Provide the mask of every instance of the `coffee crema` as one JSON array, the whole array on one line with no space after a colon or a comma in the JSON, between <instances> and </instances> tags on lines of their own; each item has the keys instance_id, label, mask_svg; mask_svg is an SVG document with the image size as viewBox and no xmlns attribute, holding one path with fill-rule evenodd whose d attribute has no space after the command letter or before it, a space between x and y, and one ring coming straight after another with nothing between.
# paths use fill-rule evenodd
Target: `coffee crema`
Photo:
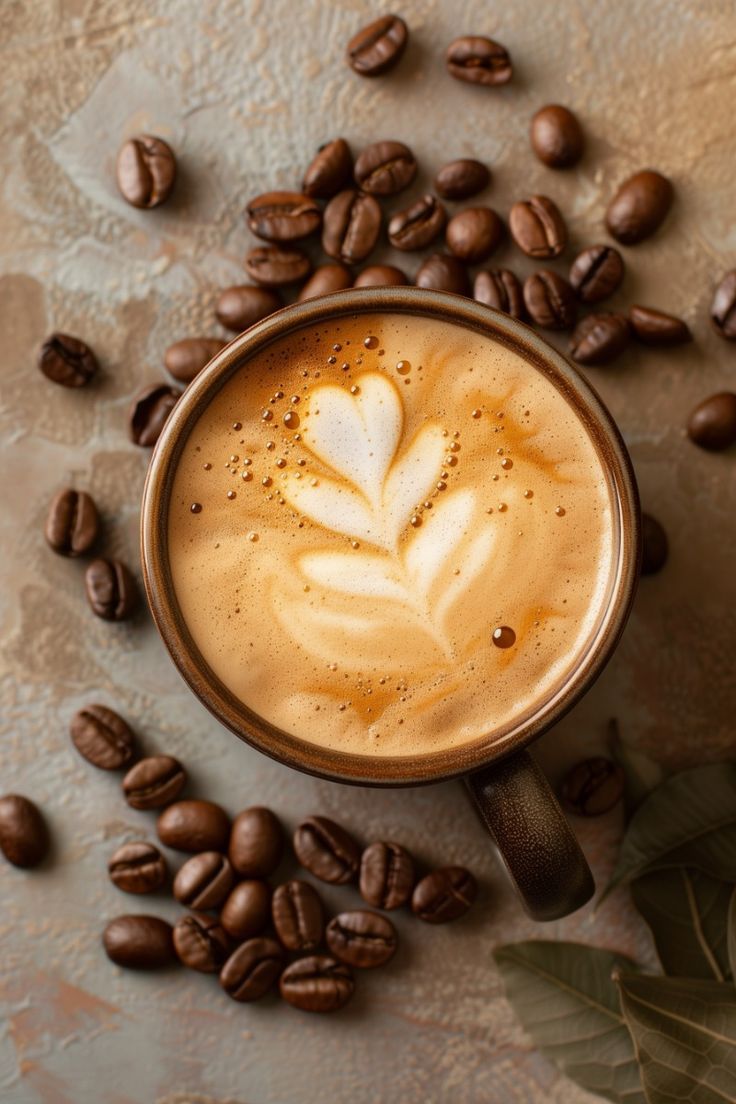
<instances>
[{"instance_id":1,"label":"coffee crema","mask_svg":"<svg viewBox=\"0 0 736 1104\"><path fill-rule=\"evenodd\" d=\"M194 642L216 676L257 715L293 736L333 749L373 756L423 755L488 737L535 711L574 669L605 607L613 570L611 493L602 460L581 419L559 390L534 364L490 336L447 322L406 314L345 316L301 329L250 357L218 392L192 428L176 468L169 508L168 551L176 597Z\"/></svg>"}]
</instances>

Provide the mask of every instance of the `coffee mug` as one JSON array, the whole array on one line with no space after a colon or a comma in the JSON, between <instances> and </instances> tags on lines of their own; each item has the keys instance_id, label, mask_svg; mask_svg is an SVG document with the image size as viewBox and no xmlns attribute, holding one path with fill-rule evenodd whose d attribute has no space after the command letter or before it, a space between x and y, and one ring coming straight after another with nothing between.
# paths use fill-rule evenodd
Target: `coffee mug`
<instances>
[{"instance_id":1,"label":"coffee mug","mask_svg":"<svg viewBox=\"0 0 736 1104\"><path fill-rule=\"evenodd\" d=\"M538 920L554 920L579 908L593 895L594 883L583 853L545 778L525 747L556 723L589 688L613 652L630 612L639 572L640 528L638 496L630 459L613 419L589 383L554 349L524 324L464 297L411 287L348 290L290 306L268 317L231 341L190 384L169 418L154 451L145 486L142 509L142 562L148 599L157 627L178 669L201 702L233 733L260 751L289 766L336 782L391 787L411 786L462 777L530 916ZM253 712L226 687L207 664L191 636L177 602L168 555L167 520L174 472L188 435L213 396L258 351L306 326L363 313L407 313L473 329L522 356L551 381L582 421L602 463L609 486L612 512L610 581L605 605L575 666L533 711L477 742L412 757L358 755L316 745L282 731Z\"/></svg>"}]
</instances>

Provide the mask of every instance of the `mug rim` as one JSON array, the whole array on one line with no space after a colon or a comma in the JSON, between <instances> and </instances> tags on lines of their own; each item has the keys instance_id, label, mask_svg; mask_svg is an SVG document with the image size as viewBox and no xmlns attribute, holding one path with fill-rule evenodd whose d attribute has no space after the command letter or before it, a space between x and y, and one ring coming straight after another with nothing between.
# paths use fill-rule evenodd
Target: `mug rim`
<instances>
[{"instance_id":1,"label":"mug rim","mask_svg":"<svg viewBox=\"0 0 736 1104\"><path fill-rule=\"evenodd\" d=\"M443 781L471 773L524 748L562 718L589 689L610 658L627 622L638 582L641 547L639 496L632 464L616 422L593 387L566 358L524 323L464 296L414 287L354 288L287 306L250 327L227 344L192 381L173 409L156 444L146 476L141 509L141 559L147 600L158 630L177 669L200 702L231 732L269 757L301 771L333 781L362 785L407 786ZM433 317L486 334L531 362L560 390L584 425L595 446L608 479L611 498L616 561L611 567L608 602L571 673L541 702L495 734L458 746L414 756L372 756L338 751L287 734L252 711L229 690L208 666L187 627L176 598L168 556L168 512L175 468L189 434L210 401L249 358L280 337L326 318L367 313L402 313Z\"/></svg>"}]
</instances>

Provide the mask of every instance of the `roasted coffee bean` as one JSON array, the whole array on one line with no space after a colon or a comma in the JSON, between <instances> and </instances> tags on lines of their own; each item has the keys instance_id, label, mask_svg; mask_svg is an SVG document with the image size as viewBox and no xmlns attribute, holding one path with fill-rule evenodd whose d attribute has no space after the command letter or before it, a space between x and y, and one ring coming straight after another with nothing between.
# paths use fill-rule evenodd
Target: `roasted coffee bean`
<instances>
[{"instance_id":1,"label":"roasted coffee bean","mask_svg":"<svg viewBox=\"0 0 736 1104\"><path fill-rule=\"evenodd\" d=\"M444 229L447 219L445 208L434 196L427 193L406 209L398 212L391 217L388 226L388 235L391 245L403 251L410 251L422 249L429 245Z\"/></svg>"},{"instance_id":2,"label":"roasted coffee bean","mask_svg":"<svg viewBox=\"0 0 736 1104\"><path fill-rule=\"evenodd\" d=\"M338 263L317 266L312 275L302 287L298 296L298 302L346 289L352 286L352 276L349 270L345 265Z\"/></svg>"},{"instance_id":3,"label":"roasted coffee bean","mask_svg":"<svg viewBox=\"0 0 736 1104\"><path fill-rule=\"evenodd\" d=\"M731 341L736 340L736 269L727 272L716 289L711 307L711 320L716 333L723 338Z\"/></svg>"},{"instance_id":4,"label":"roasted coffee bean","mask_svg":"<svg viewBox=\"0 0 736 1104\"><path fill-rule=\"evenodd\" d=\"M624 273L624 264L620 253L613 247L601 244L592 246L581 252L573 262L569 275L570 282L582 302L590 304L598 302L612 294L621 284Z\"/></svg>"},{"instance_id":5,"label":"roasted coffee bean","mask_svg":"<svg viewBox=\"0 0 736 1104\"><path fill-rule=\"evenodd\" d=\"M161 139L150 135L142 135L126 142L120 149L117 159L117 183L121 194L128 203L139 208L153 208L164 202L171 193L175 183L177 168L175 156L169 145Z\"/></svg>"},{"instance_id":6,"label":"roasted coffee bean","mask_svg":"<svg viewBox=\"0 0 736 1104\"><path fill-rule=\"evenodd\" d=\"M341 913L330 921L326 930L326 940L328 948L335 957L351 966L361 968L371 968L383 965L393 957L397 949L398 939L394 925L385 917L369 910L361 909Z\"/></svg>"},{"instance_id":7,"label":"roasted coffee bean","mask_svg":"<svg viewBox=\"0 0 736 1104\"><path fill-rule=\"evenodd\" d=\"M444 923L457 919L466 913L474 901L477 894L477 884L472 874L463 867L449 866L434 871L424 877L416 886L413 892L411 906L414 913L419 919L432 924Z\"/></svg>"},{"instance_id":8,"label":"roasted coffee bean","mask_svg":"<svg viewBox=\"0 0 736 1104\"><path fill-rule=\"evenodd\" d=\"M70 735L76 750L89 762L100 769L109 770L117 770L129 766L136 754L136 740L133 732L125 720L111 709L101 704L96 703L85 706L76 712L70 723Z\"/></svg>"},{"instance_id":9,"label":"roasted coffee bean","mask_svg":"<svg viewBox=\"0 0 736 1104\"><path fill-rule=\"evenodd\" d=\"M532 148L537 157L546 165L553 168L566 168L576 164L582 155L584 141L582 131L577 117L566 107L554 104L539 109L532 118L530 136Z\"/></svg>"},{"instance_id":10,"label":"roasted coffee bean","mask_svg":"<svg viewBox=\"0 0 736 1104\"><path fill-rule=\"evenodd\" d=\"M279 944L273 939L264 937L256 937L240 945L228 958L220 972L220 984L227 994L236 1001L248 1002L260 999L270 990L280 975L284 965L284 953Z\"/></svg>"},{"instance_id":11,"label":"roasted coffee bean","mask_svg":"<svg viewBox=\"0 0 736 1104\"><path fill-rule=\"evenodd\" d=\"M321 880L334 884L343 884L353 880L359 867L361 851L357 843L347 831L330 819L319 816L310 816L299 825L294 834L293 845L298 860L308 871Z\"/></svg>"},{"instance_id":12,"label":"roasted coffee bean","mask_svg":"<svg viewBox=\"0 0 736 1104\"><path fill-rule=\"evenodd\" d=\"M290 247L270 245L254 248L247 255L244 262L246 271L258 284L268 288L274 288L304 281L311 271L312 265L308 256L297 246Z\"/></svg>"},{"instance_id":13,"label":"roasted coffee bean","mask_svg":"<svg viewBox=\"0 0 736 1104\"><path fill-rule=\"evenodd\" d=\"M186 906L198 910L217 909L228 896L234 884L235 876L232 866L226 856L216 851L206 851L194 855L184 863L175 876L172 889L175 899Z\"/></svg>"},{"instance_id":14,"label":"roasted coffee bean","mask_svg":"<svg viewBox=\"0 0 736 1104\"><path fill-rule=\"evenodd\" d=\"M586 365L599 365L608 364L618 356L630 342L630 325L624 315L613 313L599 313L586 316L576 326L570 339L570 354L576 362Z\"/></svg>"},{"instance_id":15,"label":"roasted coffee bean","mask_svg":"<svg viewBox=\"0 0 736 1104\"><path fill-rule=\"evenodd\" d=\"M95 503L89 494L66 488L57 492L50 504L45 525L45 538L50 547L59 554L72 557L79 556L89 551L97 538L99 531L99 517Z\"/></svg>"},{"instance_id":16,"label":"roasted coffee bean","mask_svg":"<svg viewBox=\"0 0 736 1104\"><path fill-rule=\"evenodd\" d=\"M141 447L152 447L157 441L171 412L182 394L180 390L165 383L157 383L145 386L136 394L129 410L128 419L128 430L131 441Z\"/></svg>"},{"instance_id":17,"label":"roasted coffee bean","mask_svg":"<svg viewBox=\"0 0 736 1104\"><path fill-rule=\"evenodd\" d=\"M253 285L237 285L224 289L219 295L215 305L215 314L221 325L234 332L239 333L282 307L282 303L278 293L272 290Z\"/></svg>"},{"instance_id":18,"label":"roasted coffee bean","mask_svg":"<svg viewBox=\"0 0 736 1104\"><path fill-rule=\"evenodd\" d=\"M352 69L361 76L372 77L380 75L397 65L403 54L408 40L408 31L406 23L398 15L388 14L365 26L350 39L347 48L347 60Z\"/></svg>"},{"instance_id":19,"label":"roasted coffee bean","mask_svg":"<svg viewBox=\"0 0 736 1104\"><path fill-rule=\"evenodd\" d=\"M353 287L382 287L407 285L409 281L405 273L397 267L390 265L372 265L366 267L356 276Z\"/></svg>"},{"instance_id":20,"label":"roasted coffee bean","mask_svg":"<svg viewBox=\"0 0 736 1104\"><path fill-rule=\"evenodd\" d=\"M563 251L567 243L567 231L565 223L559 210L552 200L545 196L536 195L527 200L514 203L509 216L509 227L515 242L526 255L536 259L549 259L559 256Z\"/></svg>"},{"instance_id":21,"label":"roasted coffee bean","mask_svg":"<svg viewBox=\"0 0 736 1104\"><path fill-rule=\"evenodd\" d=\"M695 407L688 420L687 429L688 435L695 444L709 451L721 451L736 443L736 392L724 391L710 396Z\"/></svg>"},{"instance_id":22,"label":"roasted coffee bean","mask_svg":"<svg viewBox=\"0 0 736 1104\"><path fill-rule=\"evenodd\" d=\"M451 253L466 263L473 264L483 261L496 249L503 235L503 224L495 211L486 207L464 209L453 216L448 223L446 233L446 241Z\"/></svg>"},{"instance_id":23,"label":"roasted coffee bean","mask_svg":"<svg viewBox=\"0 0 736 1104\"><path fill-rule=\"evenodd\" d=\"M174 948L179 959L185 966L202 973L218 973L231 951L230 939L218 919L201 913L193 913L180 918L175 925L173 931Z\"/></svg>"},{"instance_id":24,"label":"roasted coffee bean","mask_svg":"<svg viewBox=\"0 0 736 1104\"><path fill-rule=\"evenodd\" d=\"M342 138L337 138L321 146L305 173L302 189L307 196L328 199L348 186L352 179L353 167L352 156L347 142Z\"/></svg>"},{"instance_id":25,"label":"roasted coffee bean","mask_svg":"<svg viewBox=\"0 0 736 1104\"><path fill-rule=\"evenodd\" d=\"M633 245L652 235L662 224L671 206L673 198L673 189L670 181L656 171L646 170L635 174L622 184L607 209L605 219L607 229L616 240L627 245Z\"/></svg>"},{"instance_id":26,"label":"roasted coffee bean","mask_svg":"<svg viewBox=\"0 0 736 1104\"><path fill-rule=\"evenodd\" d=\"M505 269L478 272L476 276L473 289L473 295L476 300L484 304L518 319L523 319L526 315L521 284L513 272Z\"/></svg>"},{"instance_id":27,"label":"roasted coffee bean","mask_svg":"<svg viewBox=\"0 0 736 1104\"><path fill-rule=\"evenodd\" d=\"M636 305L629 308L628 318L634 337L643 344L654 346L672 346L686 343L692 340L692 334L686 322L678 317L652 308Z\"/></svg>"},{"instance_id":28,"label":"roasted coffee bean","mask_svg":"<svg viewBox=\"0 0 736 1104\"><path fill-rule=\"evenodd\" d=\"M143 758L132 767L122 780L122 790L126 801L133 809L146 810L162 808L175 800L184 788L187 780L186 770L176 758L166 755L157 755Z\"/></svg>"},{"instance_id":29,"label":"roasted coffee bean","mask_svg":"<svg viewBox=\"0 0 736 1104\"><path fill-rule=\"evenodd\" d=\"M161 890L167 882L168 870L166 861L157 847L149 842L136 842L125 843L115 851L108 863L109 876L114 885L122 891L134 894L145 894Z\"/></svg>"},{"instance_id":30,"label":"roasted coffee bean","mask_svg":"<svg viewBox=\"0 0 736 1104\"><path fill-rule=\"evenodd\" d=\"M268 883L259 879L248 879L237 884L230 893L223 905L220 914L220 920L226 932L237 940L244 940L259 934L266 928L271 916L271 891Z\"/></svg>"},{"instance_id":31,"label":"roasted coffee bean","mask_svg":"<svg viewBox=\"0 0 736 1104\"><path fill-rule=\"evenodd\" d=\"M625 774L621 767L605 757L594 757L581 762L572 768L563 781L560 790L560 798L563 805L569 812L590 817L604 814L614 807L622 798L625 785Z\"/></svg>"},{"instance_id":32,"label":"roasted coffee bean","mask_svg":"<svg viewBox=\"0 0 736 1104\"><path fill-rule=\"evenodd\" d=\"M20 868L31 868L37 866L45 857L49 851L50 837L46 822L39 808L27 797L15 794L8 794L0 797L0 850L9 863Z\"/></svg>"},{"instance_id":33,"label":"roasted coffee bean","mask_svg":"<svg viewBox=\"0 0 736 1104\"><path fill-rule=\"evenodd\" d=\"M450 200L461 200L471 197L486 188L490 181L490 172L484 164L474 159L459 159L444 165L439 171L435 179L435 187L438 193L442 198Z\"/></svg>"},{"instance_id":34,"label":"roasted coffee bean","mask_svg":"<svg viewBox=\"0 0 736 1104\"><path fill-rule=\"evenodd\" d=\"M322 902L316 890L308 883L298 880L293 880L277 887L272 897L272 915L274 927L281 942L289 951L313 951L320 945L324 930L324 916Z\"/></svg>"},{"instance_id":35,"label":"roasted coffee bean","mask_svg":"<svg viewBox=\"0 0 736 1104\"><path fill-rule=\"evenodd\" d=\"M375 143L365 148L356 160L354 172L355 179L362 191L371 195L389 196L397 193L410 185L417 174L417 163L411 150L403 143L391 140L383 140Z\"/></svg>"},{"instance_id":36,"label":"roasted coffee bean","mask_svg":"<svg viewBox=\"0 0 736 1104\"><path fill-rule=\"evenodd\" d=\"M224 346L226 342L219 338L186 338L178 341L169 346L164 353L164 364L167 371L177 380L186 384L190 383L209 362Z\"/></svg>"},{"instance_id":37,"label":"roasted coffee bean","mask_svg":"<svg viewBox=\"0 0 736 1104\"><path fill-rule=\"evenodd\" d=\"M98 558L91 562L85 571L85 585L88 602L95 615L106 621L119 622L129 619L134 613L138 599L136 582L128 569L121 561Z\"/></svg>"},{"instance_id":38,"label":"roasted coffee bean","mask_svg":"<svg viewBox=\"0 0 736 1104\"><path fill-rule=\"evenodd\" d=\"M512 66L509 54L503 46L487 37L479 36L462 36L453 41L448 48L446 56L447 69L454 78L467 82L487 86L503 85L512 78Z\"/></svg>"},{"instance_id":39,"label":"roasted coffee bean","mask_svg":"<svg viewBox=\"0 0 736 1104\"><path fill-rule=\"evenodd\" d=\"M359 882L360 892L364 900L374 907L388 910L392 910L402 906L409 900L414 886L415 878L414 864L410 854L398 843L377 841L364 850L361 859Z\"/></svg>"},{"instance_id":40,"label":"roasted coffee bean","mask_svg":"<svg viewBox=\"0 0 736 1104\"><path fill-rule=\"evenodd\" d=\"M276 191L262 194L249 202L246 212L248 226L252 233L264 240L278 243L295 241L306 237L318 230L322 220L321 208L314 198L294 192Z\"/></svg>"},{"instance_id":41,"label":"roasted coffee bean","mask_svg":"<svg viewBox=\"0 0 736 1104\"><path fill-rule=\"evenodd\" d=\"M349 967L331 956L323 955L316 955L302 958L290 964L283 972L280 979L280 992L283 999L293 1006L303 1011L321 1013L337 1011L347 1004L354 992L354 980Z\"/></svg>"},{"instance_id":42,"label":"roasted coffee bean","mask_svg":"<svg viewBox=\"0 0 736 1104\"><path fill-rule=\"evenodd\" d=\"M642 540L642 552L641 575L647 575L656 574L662 569L668 557L668 540L664 529L656 519L647 513L642 513L641 518Z\"/></svg>"},{"instance_id":43,"label":"roasted coffee bean","mask_svg":"<svg viewBox=\"0 0 736 1104\"><path fill-rule=\"evenodd\" d=\"M45 340L39 351L38 365L42 373L51 381L66 387L77 388L88 384L98 369L98 362L93 352L85 342L70 335L57 332Z\"/></svg>"},{"instance_id":44,"label":"roasted coffee bean","mask_svg":"<svg viewBox=\"0 0 736 1104\"><path fill-rule=\"evenodd\" d=\"M454 256L436 252L424 261L417 272L415 278L415 282L417 287L457 293L463 295L470 295L470 285L467 272L463 264Z\"/></svg>"},{"instance_id":45,"label":"roasted coffee bean","mask_svg":"<svg viewBox=\"0 0 736 1104\"><path fill-rule=\"evenodd\" d=\"M160 917L145 915L123 915L112 920L107 926L103 934L103 943L106 954L113 962L122 967L130 969L155 969L167 966L177 961L173 941L173 931L171 925Z\"/></svg>"},{"instance_id":46,"label":"roasted coffee bean","mask_svg":"<svg viewBox=\"0 0 736 1104\"><path fill-rule=\"evenodd\" d=\"M228 850L230 861L238 873L248 878L261 878L270 876L279 865L283 853L284 835L280 822L273 812L266 807L254 806L240 812L233 821Z\"/></svg>"},{"instance_id":47,"label":"roasted coffee bean","mask_svg":"<svg viewBox=\"0 0 736 1104\"><path fill-rule=\"evenodd\" d=\"M217 804L204 800L183 800L168 806L158 817L157 830L160 841L173 849L191 853L226 850L230 831L230 821L225 811Z\"/></svg>"},{"instance_id":48,"label":"roasted coffee bean","mask_svg":"<svg viewBox=\"0 0 736 1104\"><path fill-rule=\"evenodd\" d=\"M322 245L325 252L329 256L348 264L357 263L365 258L373 249L378 239L381 225L381 210L375 199L354 189L348 189L341 192L328 202L324 215Z\"/></svg>"},{"instance_id":49,"label":"roasted coffee bean","mask_svg":"<svg viewBox=\"0 0 736 1104\"><path fill-rule=\"evenodd\" d=\"M526 308L533 322L544 328L555 330L571 329L574 325L577 313L577 305L575 295L570 284L555 272L550 270L542 270L527 277L523 286L523 295Z\"/></svg>"}]
</instances>

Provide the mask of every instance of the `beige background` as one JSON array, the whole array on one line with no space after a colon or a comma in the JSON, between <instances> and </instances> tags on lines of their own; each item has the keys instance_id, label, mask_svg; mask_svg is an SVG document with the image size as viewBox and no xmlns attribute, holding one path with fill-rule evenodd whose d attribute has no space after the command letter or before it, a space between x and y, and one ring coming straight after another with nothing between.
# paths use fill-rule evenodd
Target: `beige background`
<instances>
[{"instance_id":1,"label":"beige background","mask_svg":"<svg viewBox=\"0 0 736 1104\"><path fill-rule=\"evenodd\" d=\"M602 213L619 180L638 167L655 166L673 178L678 201L661 234L626 254L631 266L619 302L640 301L684 315L695 329L694 345L669 352L633 350L614 366L590 372L619 421L634 456L645 505L665 523L673 548L665 573L643 582L629 629L614 661L583 705L540 745L540 757L555 780L578 755L603 748L607 718L616 714L626 738L674 766L728 756L734 750L734 456L702 454L682 438L689 407L711 391L733 385L736 350L709 333L707 314L713 283L736 257L733 193L736 24L731 3L483 3L404 2L400 9L412 28L412 41L399 71L377 82L359 81L342 63L343 44L384 3L43 0L5 0L0 9L2 435L2 748L0 789L29 793L47 809L57 843L52 862L31 876L0 865L0 1098L6 1104L184 1104L315 1104L322 1101L578 1104L587 1099L532 1050L505 1003L490 958L494 944L531 937L570 938L615 947L651 962L650 942L621 891L601 908L543 928L522 917L458 784L407 793L349 790L296 775L238 744L198 707L177 677L146 615L126 626L108 626L90 615L81 593L83 565L52 556L40 536L48 498L66 481L92 491L104 512L106 549L136 564L138 503L148 455L127 444L124 412L135 387L160 376L162 351L176 337L211 331L215 289L243 279L241 260L248 243L241 213L247 197L269 187L295 185L318 143L343 133L356 149L379 136L409 140L429 174L449 157L476 154L494 168L488 199L504 216L514 198L538 189L555 197L569 220L573 248L603 238ZM212 980L180 971L149 977L121 973L104 959L98 937L107 918L138 905L106 883L105 860L120 842L150 834L152 822L123 805L115 778L94 771L69 748L67 719L80 704L96 699L112 704L135 723L147 748L174 752L189 764L197 791L235 809L257 801L272 804L290 825L311 810L339 816L365 839L393 835L429 862L465 861L482 880L482 900L465 922L435 931L401 916L402 949L390 968L361 980L351 1009L338 1018L307 1018L272 1001L251 1008L230 1003ZM174 200L158 212L136 212L119 200L111 172L121 139L142 129L169 138L180 155L181 181ZM588 134L588 151L577 171L555 175L532 159L525 134L533 110L553 99L577 109ZM444 74L442 50L457 33L490 33L508 46L516 65L513 85L492 92L462 86ZM98 351L103 368L94 386L75 394L48 383L34 368L34 347L54 327L81 335ZM600 882L611 869L622 826L618 813L577 827ZM507 248L498 257L524 275L532 267ZM144 906L172 918L176 911L163 897Z\"/></svg>"}]
</instances>

